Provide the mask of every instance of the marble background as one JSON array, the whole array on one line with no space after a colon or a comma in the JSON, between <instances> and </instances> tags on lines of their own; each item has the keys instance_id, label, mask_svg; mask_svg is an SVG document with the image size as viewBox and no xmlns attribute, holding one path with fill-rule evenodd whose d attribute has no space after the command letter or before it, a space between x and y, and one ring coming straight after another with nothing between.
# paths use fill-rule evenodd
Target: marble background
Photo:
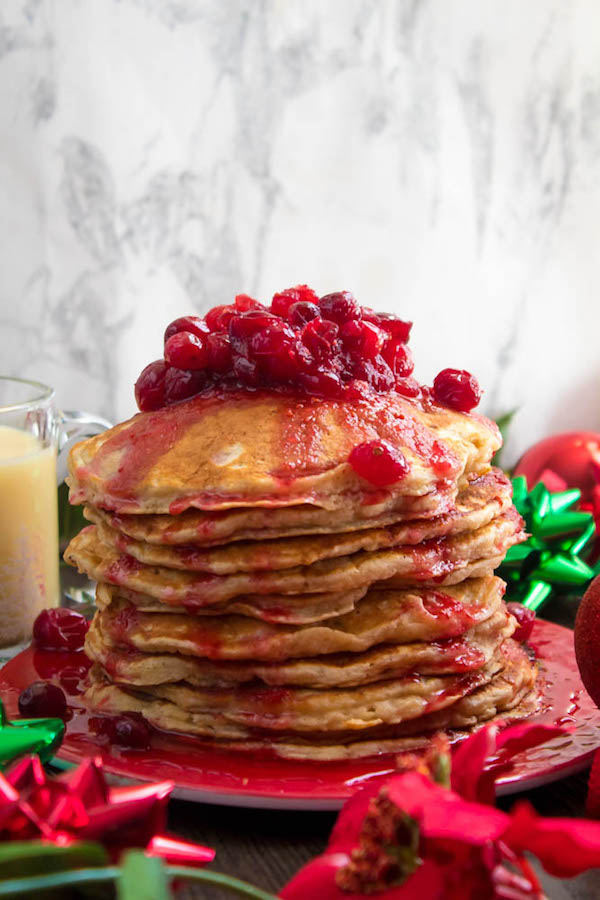
<instances>
[{"instance_id":1,"label":"marble background","mask_svg":"<svg viewBox=\"0 0 600 900\"><path fill-rule=\"evenodd\" d=\"M1 0L0 16L0 370L52 382L62 403L121 419L134 409L132 383L145 363L160 355L163 326L175 316L228 301L240 290L266 299L276 290L305 280L322 293L347 287L363 302L413 319L417 374L426 381L444 366L466 367L476 373L485 389L485 409L495 416L518 407L509 442L510 457L547 432L577 427L600 428L599 395L600 5L594 0L220 0Z\"/></svg>"}]
</instances>

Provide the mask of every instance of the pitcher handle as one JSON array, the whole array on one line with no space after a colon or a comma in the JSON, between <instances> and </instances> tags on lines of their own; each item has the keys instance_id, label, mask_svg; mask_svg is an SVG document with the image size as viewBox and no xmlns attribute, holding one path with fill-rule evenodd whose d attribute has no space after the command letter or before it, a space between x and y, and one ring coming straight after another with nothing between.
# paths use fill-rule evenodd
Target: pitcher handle
<instances>
[{"instance_id":1,"label":"pitcher handle","mask_svg":"<svg viewBox=\"0 0 600 900\"><path fill-rule=\"evenodd\" d=\"M75 443L82 439L92 437L112 427L109 421L99 416L81 411L61 410L57 411L59 430L57 466L57 481L59 485L64 481L67 474L67 460L68 452Z\"/></svg>"}]
</instances>

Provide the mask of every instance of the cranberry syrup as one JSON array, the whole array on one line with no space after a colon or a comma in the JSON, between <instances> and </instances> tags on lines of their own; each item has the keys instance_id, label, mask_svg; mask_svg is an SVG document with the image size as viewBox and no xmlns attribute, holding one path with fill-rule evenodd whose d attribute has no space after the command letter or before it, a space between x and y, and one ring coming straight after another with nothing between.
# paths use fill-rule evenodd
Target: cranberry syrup
<instances>
[{"instance_id":1,"label":"cranberry syrup","mask_svg":"<svg viewBox=\"0 0 600 900\"><path fill-rule=\"evenodd\" d=\"M217 385L249 390L258 388L289 391L297 395L342 399L351 399L394 391L413 399L421 398L465 412L473 410L481 398L479 387L473 376L462 370L446 369L437 376L433 389L423 388L412 378L414 363L408 344L412 323L361 306L349 291L339 291L319 297L305 284L275 294L269 307L244 294L239 294L231 304L213 307L202 320L195 316L179 317L165 331L164 358L148 364L136 382L135 393L140 411L152 411L209 391Z\"/></svg>"}]
</instances>

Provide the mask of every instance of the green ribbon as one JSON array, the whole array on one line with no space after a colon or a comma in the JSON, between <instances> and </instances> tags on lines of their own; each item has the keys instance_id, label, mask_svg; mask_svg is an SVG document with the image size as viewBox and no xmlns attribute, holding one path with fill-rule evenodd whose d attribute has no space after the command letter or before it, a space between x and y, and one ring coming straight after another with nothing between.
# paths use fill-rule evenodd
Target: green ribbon
<instances>
[{"instance_id":1,"label":"green ribbon","mask_svg":"<svg viewBox=\"0 0 600 900\"><path fill-rule=\"evenodd\" d=\"M8 721L2 702L0 700L0 769L4 768L8 763L25 754L38 754L43 762L49 761L62 741L65 729L64 722L58 718L23 719Z\"/></svg>"},{"instance_id":2,"label":"green ribbon","mask_svg":"<svg viewBox=\"0 0 600 900\"><path fill-rule=\"evenodd\" d=\"M555 590L580 590L600 572L600 562L594 569L584 559L593 546L596 530L592 514L572 509L581 499L581 490L571 489L551 494L542 482L528 492L525 476L513 478L513 499L515 506L525 521L525 527L530 536L526 541L510 548L498 573L508 584L509 599L519 601L532 610L538 610Z\"/></svg>"}]
</instances>

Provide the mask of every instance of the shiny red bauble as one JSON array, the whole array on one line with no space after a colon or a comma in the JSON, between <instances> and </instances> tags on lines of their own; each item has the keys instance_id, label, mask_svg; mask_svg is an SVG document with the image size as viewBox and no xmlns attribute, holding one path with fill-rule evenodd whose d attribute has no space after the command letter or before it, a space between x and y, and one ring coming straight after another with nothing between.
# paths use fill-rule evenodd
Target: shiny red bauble
<instances>
[{"instance_id":1,"label":"shiny red bauble","mask_svg":"<svg viewBox=\"0 0 600 900\"><path fill-rule=\"evenodd\" d=\"M590 500L595 486L600 482L600 433L584 431L556 434L539 442L529 449L521 458L516 466L514 474L524 476L530 489L540 480L546 481L554 475L563 480L565 488L579 488L582 492L582 500ZM549 489L553 488L553 484L548 484Z\"/></svg>"},{"instance_id":2,"label":"shiny red bauble","mask_svg":"<svg viewBox=\"0 0 600 900\"><path fill-rule=\"evenodd\" d=\"M574 632L574 644L577 663L583 684L593 701L600 709L600 667L599 663L600 653L600 577L596 577L581 600L576 617Z\"/></svg>"}]
</instances>

